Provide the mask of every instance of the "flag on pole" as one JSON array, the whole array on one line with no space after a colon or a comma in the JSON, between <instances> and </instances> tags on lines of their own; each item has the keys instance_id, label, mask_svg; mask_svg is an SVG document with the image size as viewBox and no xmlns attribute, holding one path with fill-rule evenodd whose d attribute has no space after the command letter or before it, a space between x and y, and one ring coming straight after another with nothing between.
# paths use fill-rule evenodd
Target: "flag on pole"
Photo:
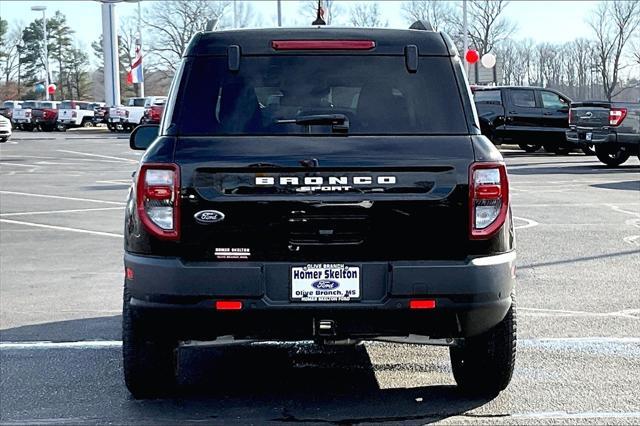
<instances>
[{"instance_id":1,"label":"flag on pole","mask_svg":"<svg viewBox=\"0 0 640 426\"><path fill-rule=\"evenodd\" d=\"M142 83L143 81L143 74L142 57L141 50L139 44L136 47L136 55L132 64L132 66L127 75L127 84Z\"/></svg>"}]
</instances>

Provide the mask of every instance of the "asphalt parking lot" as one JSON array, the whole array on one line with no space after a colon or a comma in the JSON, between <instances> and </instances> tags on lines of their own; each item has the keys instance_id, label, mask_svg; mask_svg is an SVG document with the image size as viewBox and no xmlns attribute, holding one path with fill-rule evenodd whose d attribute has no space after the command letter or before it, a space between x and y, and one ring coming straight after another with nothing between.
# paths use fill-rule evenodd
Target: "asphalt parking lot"
<instances>
[{"instance_id":1,"label":"asphalt parking lot","mask_svg":"<svg viewBox=\"0 0 640 426\"><path fill-rule=\"evenodd\" d=\"M164 423L191 422L255 424L273 422L322 424L389 423L422 424L437 421L445 423L640 423L640 175L640 161L634 157L619 168L607 169L594 158L578 154L563 156L503 149L510 172L518 242L518 359L514 378L509 388L493 400L472 399L457 393L446 348L372 342L353 348L337 348L324 354L308 344L262 344L183 349L180 364L181 394L171 400L137 401L129 396L122 379L120 348L120 322L122 279L122 220L124 203L131 176L140 153L129 150L126 135L83 130L64 133L16 132L10 142L0 145L0 422L5 424L40 423Z\"/></svg>"}]
</instances>

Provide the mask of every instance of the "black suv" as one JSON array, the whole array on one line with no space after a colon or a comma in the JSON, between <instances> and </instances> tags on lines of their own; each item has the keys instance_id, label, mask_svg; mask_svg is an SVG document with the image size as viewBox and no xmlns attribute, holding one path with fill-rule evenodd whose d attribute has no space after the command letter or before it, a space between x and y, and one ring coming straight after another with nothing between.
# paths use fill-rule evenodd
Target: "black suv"
<instances>
[{"instance_id":1,"label":"black suv","mask_svg":"<svg viewBox=\"0 0 640 426\"><path fill-rule=\"evenodd\" d=\"M140 125L131 136L131 147L146 150L137 170L126 209L123 332L124 372L127 386L135 397L153 397L175 386L177 347L183 341L211 341L222 336L254 340L312 340L321 345L351 343L366 339L449 344L455 380L464 391L494 395L506 387L512 375L516 350L514 238L507 173L502 157L490 141L482 136L458 53L447 35L427 30L310 28L202 32L192 38L173 82L161 125Z\"/></svg>"}]
</instances>

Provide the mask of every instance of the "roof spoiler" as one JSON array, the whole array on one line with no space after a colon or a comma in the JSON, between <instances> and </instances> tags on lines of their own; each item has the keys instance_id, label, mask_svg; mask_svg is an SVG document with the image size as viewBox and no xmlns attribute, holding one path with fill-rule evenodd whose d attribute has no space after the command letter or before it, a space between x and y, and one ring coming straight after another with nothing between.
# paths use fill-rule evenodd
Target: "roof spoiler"
<instances>
[{"instance_id":1,"label":"roof spoiler","mask_svg":"<svg viewBox=\"0 0 640 426\"><path fill-rule=\"evenodd\" d=\"M409 29L426 31L434 31L433 26L426 20L419 20L415 22L409 27Z\"/></svg>"}]
</instances>

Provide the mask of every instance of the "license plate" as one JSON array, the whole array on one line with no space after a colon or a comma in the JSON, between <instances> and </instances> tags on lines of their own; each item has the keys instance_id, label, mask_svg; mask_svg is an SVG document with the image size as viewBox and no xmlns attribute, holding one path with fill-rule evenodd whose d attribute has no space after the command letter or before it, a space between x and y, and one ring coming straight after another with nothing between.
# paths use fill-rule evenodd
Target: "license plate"
<instances>
[{"instance_id":1,"label":"license plate","mask_svg":"<svg viewBox=\"0 0 640 426\"><path fill-rule=\"evenodd\" d=\"M28 121L25 119L16 119L15 122L18 123L25 123Z\"/></svg>"},{"instance_id":2,"label":"license plate","mask_svg":"<svg viewBox=\"0 0 640 426\"><path fill-rule=\"evenodd\" d=\"M360 292L361 274L360 267L350 266L342 264L309 264L305 266L295 267L291 267L291 299L295 301L310 302L346 302L360 298Z\"/></svg>"},{"instance_id":3,"label":"license plate","mask_svg":"<svg viewBox=\"0 0 640 426\"><path fill-rule=\"evenodd\" d=\"M586 133L585 137L587 141L591 141L592 139L592 134L593 133L590 132Z\"/></svg>"}]
</instances>

